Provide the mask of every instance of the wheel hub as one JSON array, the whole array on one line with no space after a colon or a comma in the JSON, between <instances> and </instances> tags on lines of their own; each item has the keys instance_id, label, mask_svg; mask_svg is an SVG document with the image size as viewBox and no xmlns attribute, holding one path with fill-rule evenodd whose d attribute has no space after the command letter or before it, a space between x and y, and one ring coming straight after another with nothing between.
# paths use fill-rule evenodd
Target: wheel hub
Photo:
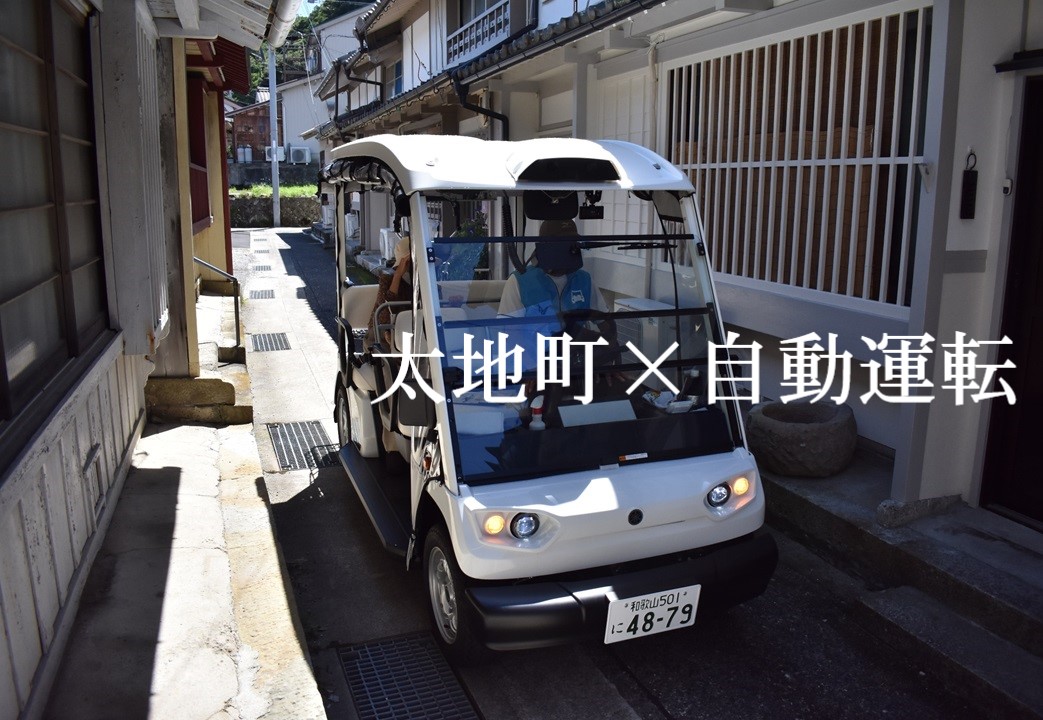
<instances>
[{"instance_id":1,"label":"wheel hub","mask_svg":"<svg viewBox=\"0 0 1043 720\"><path fill-rule=\"evenodd\" d=\"M441 548L436 547L431 552L429 576L430 593L433 611L440 631L445 641L450 643L455 641L457 633L457 607L454 587L448 562Z\"/></svg>"}]
</instances>

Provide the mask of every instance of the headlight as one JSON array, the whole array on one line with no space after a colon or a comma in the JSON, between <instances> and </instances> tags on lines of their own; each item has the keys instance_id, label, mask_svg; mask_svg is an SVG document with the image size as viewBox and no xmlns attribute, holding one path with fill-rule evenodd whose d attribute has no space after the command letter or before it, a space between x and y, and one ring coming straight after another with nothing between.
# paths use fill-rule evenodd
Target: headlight
<instances>
[{"instance_id":1,"label":"headlight","mask_svg":"<svg viewBox=\"0 0 1043 720\"><path fill-rule=\"evenodd\" d=\"M519 539L525 539L530 537L536 533L539 528L539 519L537 515L529 513L520 513L513 518L510 526L512 534Z\"/></svg>"},{"instance_id":2,"label":"headlight","mask_svg":"<svg viewBox=\"0 0 1043 720\"><path fill-rule=\"evenodd\" d=\"M716 508L725 504L731 496L731 491L727 483L721 483L710 490L706 497L709 505Z\"/></svg>"},{"instance_id":3,"label":"headlight","mask_svg":"<svg viewBox=\"0 0 1043 720\"><path fill-rule=\"evenodd\" d=\"M483 523L483 529L486 534L492 536L500 534L503 530L505 526L505 519L503 515L496 513L487 516Z\"/></svg>"},{"instance_id":4,"label":"headlight","mask_svg":"<svg viewBox=\"0 0 1043 720\"><path fill-rule=\"evenodd\" d=\"M750 490L750 482L746 477L742 476L732 481L732 492L737 496L745 495Z\"/></svg>"}]
</instances>

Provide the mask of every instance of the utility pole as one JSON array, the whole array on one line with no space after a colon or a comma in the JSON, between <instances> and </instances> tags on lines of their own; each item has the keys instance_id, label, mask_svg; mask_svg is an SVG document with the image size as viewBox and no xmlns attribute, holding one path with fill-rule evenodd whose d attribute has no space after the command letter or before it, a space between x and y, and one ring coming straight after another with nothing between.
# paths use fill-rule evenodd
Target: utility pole
<instances>
[{"instance_id":1,"label":"utility pole","mask_svg":"<svg viewBox=\"0 0 1043 720\"><path fill-rule=\"evenodd\" d=\"M279 188L278 135L277 97L276 82L275 48L269 45L268 52L269 88L270 97L269 104L271 141L271 172L273 207L273 227L279 227L281 223Z\"/></svg>"}]
</instances>

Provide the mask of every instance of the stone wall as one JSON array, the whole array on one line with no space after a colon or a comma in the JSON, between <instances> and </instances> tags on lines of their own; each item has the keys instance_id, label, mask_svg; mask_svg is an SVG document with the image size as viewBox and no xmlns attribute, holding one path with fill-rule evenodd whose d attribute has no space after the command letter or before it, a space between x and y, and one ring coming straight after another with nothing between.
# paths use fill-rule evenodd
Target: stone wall
<instances>
[{"instance_id":1,"label":"stone wall","mask_svg":"<svg viewBox=\"0 0 1043 720\"><path fill-rule=\"evenodd\" d=\"M271 184L271 162L235 163L228 162L228 166L230 187L246 187L259 184ZM317 163L305 164L299 164L279 163L280 186L295 185L317 185L317 178L320 168Z\"/></svg>"},{"instance_id":2,"label":"stone wall","mask_svg":"<svg viewBox=\"0 0 1043 720\"><path fill-rule=\"evenodd\" d=\"M272 198L270 197L230 198L231 227L269 227L273 226L272 209ZM321 219L320 203L316 197L296 197L290 198L282 197L280 201L280 225L286 227L306 227Z\"/></svg>"}]
</instances>

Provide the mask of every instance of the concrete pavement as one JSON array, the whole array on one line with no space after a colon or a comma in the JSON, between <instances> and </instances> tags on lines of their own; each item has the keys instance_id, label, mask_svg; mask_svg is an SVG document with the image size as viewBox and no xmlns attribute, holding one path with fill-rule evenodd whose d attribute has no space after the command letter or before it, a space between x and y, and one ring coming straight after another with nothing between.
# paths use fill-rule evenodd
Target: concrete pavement
<instances>
[{"instance_id":1,"label":"concrete pavement","mask_svg":"<svg viewBox=\"0 0 1043 720\"><path fill-rule=\"evenodd\" d=\"M179 720L317 719L326 717L295 612L293 594L274 533L252 424L222 426L150 424L136 447L133 464L100 553L90 571L69 643L44 716L56 720L99 720L113 718L145 718ZM223 330L215 302L229 312L231 299L202 298L200 317L201 350L215 344Z\"/></svg>"}]
</instances>

